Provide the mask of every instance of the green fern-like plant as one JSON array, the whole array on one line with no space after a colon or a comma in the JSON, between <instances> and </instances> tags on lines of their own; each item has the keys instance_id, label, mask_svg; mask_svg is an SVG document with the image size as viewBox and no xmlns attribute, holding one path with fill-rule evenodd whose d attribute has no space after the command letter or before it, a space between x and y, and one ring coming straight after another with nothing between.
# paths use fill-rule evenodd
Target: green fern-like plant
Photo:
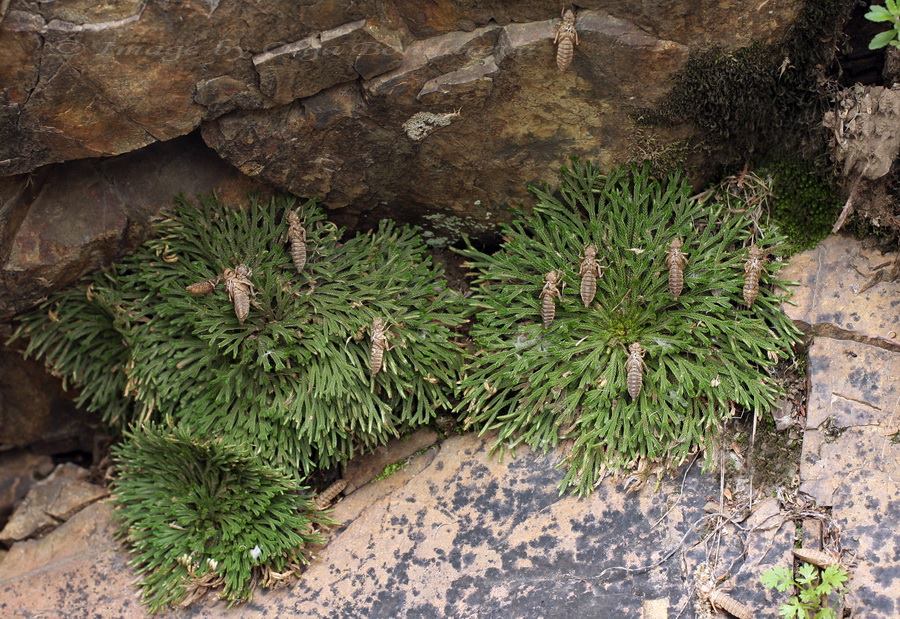
<instances>
[{"instance_id":1,"label":"green fern-like plant","mask_svg":"<svg viewBox=\"0 0 900 619\"><path fill-rule=\"evenodd\" d=\"M250 598L254 581L282 577L306 563L306 546L323 543L323 537L314 531L314 525L330 524L328 517L316 507L305 488L298 487L291 474L266 464L246 447L232 445L217 438L198 438L182 430L150 425L126 434L126 440L112 449L117 475L112 485L122 537L135 555L130 564L142 575L143 598L151 611L190 600L210 589L221 587L221 596L232 604Z\"/></svg>"},{"instance_id":2,"label":"green fern-like plant","mask_svg":"<svg viewBox=\"0 0 900 619\"><path fill-rule=\"evenodd\" d=\"M321 210L312 202L299 206L286 198L229 210L211 199L195 204L182 201L170 216L158 223L155 237L110 271L94 277L86 289L63 292L23 318L17 336L29 339L26 354L42 358L53 370L81 389L81 402L111 422L128 423L167 418L199 435L223 436L233 443L251 446L266 462L302 475L349 459L353 453L379 445L409 428L429 422L439 409L448 408L462 358L453 330L464 321L461 296L448 288L415 229L382 222L376 231L342 240L343 231L326 221ZM247 321L240 325L222 284L209 296L190 296L184 287L216 276L238 264L250 266L256 294ZM296 208L306 229L310 260L298 275L289 258L284 215ZM370 326L375 316L387 320L390 349L385 356L384 370L372 378L369 371Z\"/></svg>"},{"instance_id":3,"label":"green fern-like plant","mask_svg":"<svg viewBox=\"0 0 900 619\"><path fill-rule=\"evenodd\" d=\"M476 348L469 358L461 381L459 410L468 426L497 434L497 447L526 444L547 450L566 438L573 440L562 486L588 494L598 480L603 466L622 467L639 458L682 457L706 441L735 406L763 413L773 405L779 390L769 374L776 361L790 356L799 333L780 308L785 296L776 277L780 262L770 261L762 277L759 297L749 310L742 303L743 268L753 228L750 218L732 207L692 199L690 185L679 175L660 183L642 169L620 170L604 177L592 163L576 161L563 170L558 192L533 187L536 203L532 211L503 229L503 247L492 256L470 247L461 251L476 272L472 300L477 314L471 334ZM593 304L586 309L578 297L580 260L587 243L594 243L605 266ZM683 295L674 301L667 288L666 250L674 237L681 237L688 260ZM539 297L547 271L561 270L565 286L555 319L546 330L541 323ZM635 402L630 399L626 386L627 347L637 341L646 349L643 389ZM769 253L776 253L782 238L770 231L755 241Z\"/></svg>"},{"instance_id":4,"label":"green fern-like plant","mask_svg":"<svg viewBox=\"0 0 900 619\"><path fill-rule=\"evenodd\" d=\"M828 596L835 593L842 594L846 591L846 583L849 579L849 573L840 565L831 565L820 571L816 566L803 562L798 568L796 576L790 568L782 566L776 566L769 569L761 575L761 582L767 588L783 592L796 591L798 595L791 595L787 601L779 606L779 616L788 619L837 619L837 613L828 605Z\"/></svg>"}]
</instances>

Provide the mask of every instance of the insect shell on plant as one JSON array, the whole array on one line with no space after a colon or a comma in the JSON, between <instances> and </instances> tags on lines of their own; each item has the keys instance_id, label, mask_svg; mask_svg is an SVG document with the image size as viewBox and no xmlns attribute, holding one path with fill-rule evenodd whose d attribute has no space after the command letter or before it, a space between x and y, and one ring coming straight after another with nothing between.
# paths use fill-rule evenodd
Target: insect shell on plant
<instances>
[{"instance_id":1,"label":"insect shell on plant","mask_svg":"<svg viewBox=\"0 0 900 619\"><path fill-rule=\"evenodd\" d=\"M544 328L549 326L555 318L556 308L555 302L556 298L561 296L561 292L559 287L562 282L562 272L554 270L545 274L545 282L539 297L541 301L541 315Z\"/></svg>"},{"instance_id":2,"label":"insect shell on plant","mask_svg":"<svg viewBox=\"0 0 900 619\"><path fill-rule=\"evenodd\" d=\"M592 244L588 244L584 250L584 255L580 264L579 273L581 278L580 289L580 296L585 307L589 307L595 297L597 288L597 280L602 277L602 266L598 263L596 258L597 252L596 247Z\"/></svg>"},{"instance_id":3,"label":"insect shell on plant","mask_svg":"<svg viewBox=\"0 0 900 619\"><path fill-rule=\"evenodd\" d=\"M229 297L233 305L234 311L239 323L243 324L249 314L250 304L251 297L254 293L253 285L249 278L252 274L251 269L245 265L241 264L232 269L225 269L223 276L224 284Z\"/></svg>"},{"instance_id":4,"label":"insect shell on plant","mask_svg":"<svg viewBox=\"0 0 900 619\"><path fill-rule=\"evenodd\" d=\"M287 214L288 227L287 238L290 244L290 253L292 261L298 273L301 273L307 261L307 252L306 231L301 222L299 217L295 211L289 211Z\"/></svg>"},{"instance_id":5,"label":"insect shell on plant","mask_svg":"<svg viewBox=\"0 0 900 619\"><path fill-rule=\"evenodd\" d=\"M388 341L385 322L380 316L373 319L371 330L370 370L372 376L376 375L382 370L384 354L388 347Z\"/></svg>"},{"instance_id":6,"label":"insect shell on plant","mask_svg":"<svg viewBox=\"0 0 900 619\"><path fill-rule=\"evenodd\" d=\"M671 241L666 257L666 262L669 270L668 281L669 290L674 299L678 299L683 289L684 281L684 268L687 263L687 258L681 250L682 242L680 238L676 238Z\"/></svg>"},{"instance_id":7,"label":"insect shell on plant","mask_svg":"<svg viewBox=\"0 0 900 619\"><path fill-rule=\"evenodd\" d=\"M743 297L745 304L749 307L753 305L759 293L759 283L760 277L765 265L765 260L763 251L753 243L749 249L749 255L744 267L745 277L744 275Z\"/></svg>"},{"instance_id":8,"label":"insect shell on plant","mask_svg":"<svg viewBox=\"0 0 900 619\"><path fill-rule=\"evenodd\" d=\"M632 400L636 400L642 388L642 375L644 367L643 359L645 352L640 343L635 342L630 345L628 357L626 361L627 383L628 392Z\"/></svg>"},{"instance_id":9,"label":"insect shell on plant","mask_svg":"<svg viewBox=\"0 0 900 619\"><path fill-rule=\"evenodd\" d=\"M219 277L208 279L186 286L185 289L191 296L202 296L207 295L213 292L220 279Z\"/></svg>"},{"instance_id":10,"label":"insect shell on plant","mask_svg":"<svg viewBox=\"0 0 900 619\"><path fill-rule=\"evenodd\" d=\"M561 14L562 20L558 27L554 41L557 46L556 62L559 70L564 73L571 64L574 54L574 47L580 43L575 25L576 20L574 12L570 9L563 9Z\"/></svg>"}]
</instances>

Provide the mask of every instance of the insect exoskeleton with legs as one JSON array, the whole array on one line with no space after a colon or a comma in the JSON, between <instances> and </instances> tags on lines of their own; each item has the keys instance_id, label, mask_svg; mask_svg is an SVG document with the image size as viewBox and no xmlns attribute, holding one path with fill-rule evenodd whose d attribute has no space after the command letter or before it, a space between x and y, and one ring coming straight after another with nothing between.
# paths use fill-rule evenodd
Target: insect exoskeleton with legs
<instances>
[{"instance_id":1,"label":"insect exoskeleton with legs","mask_svg":"<svg viewBox=\"0 0 900 619\"><path fill-rule=\"evenodd\" d=\"M243 324L249 314L250 304L251 298L255 293L253 285L250 279L252 272L250 268L243 264L239 264L233 269L225 269L222 276L227 293L233 305L234 311L239 323Z\"/></svg>"},{"instance_id":2,"label":"insect exoskeleton with legs","mask_svg":"<svg viewBox=\"0 0 900 619\"><path fill-rule=\"evenodd\" d=\"M288 211L286 217L288 225L288 229L286 235L286 239L290 244L290 255L293 263L298 273L302 273L307 261L307 234L296 211Z\"/></svg>"},{"instance_id":3,"label":"insect exoskeleton with legs","mask_svg":"<svg viewBox=\"0 0 900 619\"><path fill-rule=\"evenodd\" d=\"M757 298L759 291L759 285L760 277L764 269L766 260L763 250L754 243L749 248L748 257L744 266L744 273L743 298L747 307L751 307Z\"/></svg>"},{"instance_id":4,"label":"insect exoskeleton with legs","mask_svg":"<svg viewBox=\"0 0 900 619\"><path fill-rule=\"evenodd\" d=\"M384 319L380 317L375 317L372 322L371 329L371 343L369 363L370 373L373 377L383 369L384 357L386 351L390 350L388 335L388 327Z\"/></svg>"},{"instance_id":5,"label":"insect exoskeleton with legs","mask_svg":"<svg viewBox=\"0 0 900 619\"><path fill-rule=\"evenodd\" d=\"M683 245L681 238L676 238L671 241L666 257L666 262L669 270L668 279L668 287L670 292L674 299L678 299L683 291L684 281L684 268L689 261L681 249Z\"/></svg>"},{"instance_id":6,"label":"insect exoskeleton with legs","mask_svg":"<svg viewBox=\"0 0 900 619\"><path fill-rule=\"evenodd\" d=\"M753 611L746 605L740 602L724 591L719 589L704 587L699 590L701 598L707 601L714 609L724 611L737 619L753 619L754 615Z\"/></svg>"},{"instance_id":7,"label":"insect exoskeleton with legs","mask_svg":"<svg viewBox=\"0 0 900 619\"><path fill-rule=\"evenodd\" d=\"M556 308L556 298L561 297L562 271L553 270L545 274L544 284L539 297L541 301L541 308L540 312L544 328L549 326L555 318Z\"/></svg>"},{"instance_id":8,"label":"insect exoskeleton with legs","mask_svg":"<svg viewBox=\"0 0 900 619\"><path fill-rule=\"evenodd\" d=\"M574 13L571 8L564 8L561 13L562 20L557 29L554 42L557 46L556 62L559 70L563 73L570 65L574 55L574 49L579 43L578 33L575 26L576 18Z\"/></svg>"},{"instance_id":9,"label":"insect exoskeleton with legs","mask_svg":"<svg viewBox=\"0 0 900 619\"><path fill-rule=\"evenodd\" d=\"M603 275L603 266L597 262L597 250L594 244L589 244L584 248L584 252L579 271L579 276L581 277L580 290L580 296L585 307L589 307L595 298L597 287L597 282Z\"/></svg>"},{"instance_id":10,"label":"insect exoskeleton with legs","mask_svg":"<svg viewBox=\"0 0 900 619\"><path fill-rule=\"evenodd\" d=\"M321 492L317 494L314 500L316 505L320 509L327 509L348 485L347 479L338 479Z\"/></svg>"},{"instance_id":11,"label":"insect exoskeleton with legs","mask_svg":"<svg viewBox=\"0 0 900 619\"><path fill-rule=\"evenodd\" d=\"M632 400L636 400L642 388L644 363L643 359L645 351L639 342L634 342L629 347L629 353L626 361L627 383L628 392Z\"/></svg>"}]
</instances>

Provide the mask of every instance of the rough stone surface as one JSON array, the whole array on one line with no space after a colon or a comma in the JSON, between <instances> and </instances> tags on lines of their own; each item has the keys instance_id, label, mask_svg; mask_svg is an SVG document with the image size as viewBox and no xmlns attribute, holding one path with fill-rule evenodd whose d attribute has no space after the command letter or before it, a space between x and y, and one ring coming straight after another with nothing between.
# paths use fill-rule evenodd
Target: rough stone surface
<instances>
[{"instance_id":1,"label":"rough stone surface","mask_svg":"<svg viewBox=\"0 0 900 619\"><path fill-rule=\"evenodd\" d=\"M79 158L121 154L149 144L187 134L200 124L206 109L193 99L196 84L226 75L251 84L257 79L251 57L267 50L378 13L378 2L363 0L354 2L277 0L188 0L176 3L159 0L133 0L99 3L82 1L61 3L14 0L0 30L0 85L0 173L22 173L44 164Z\"/></svg>"},{"instance_id":2,"label":"rough stone surface","mask_svg":"<svg viewBox=\"0 0 900 619\"><path fill-rule=\"evenodd\" d=\"M0 525L3 525L17 503L23 499L33 484L39 479L48 475L53 469L53 463L49 456L36 454L26 450L12 450L0 453Z\"/></svg>"},{"instance_id":3,"label":"rough stone surface","mask_svg":"<svg viewBox=\"0 0 900 619\"><path fill-rule=\"evenodd\" d=\"M245 177L219 159L194 136L156 145L116 158L86 160L50 167L0 183L0 311L0 318L5 318L34 304L51 291L72 283L85 273L107 263L133 248L143 239L149 219L164 208L172 205L174 197L181 193L189 196L216 191L224 200L244 200L248 191L262 189L261 185Z\"/></svg>"},{"instance_id":4,"label":"rough stone surface","mask_svg":"<svg viewBox=\"0 0 900 619\"><path fill-rule=\"evenodd\" d=\"M13 1L0 32L0 174L24 173L48 163L123 153L189 133L203 124L207 141L238 167L304 196L320 195L336 207L354 204L357 217L375 208L404 211L495 211L522 197L526 182L546 180L569 154L598 156L605 165L621 162L654 143L664 147L689 136L688 127L668 128L638 139L630 111L660 101L690 50L715 44L728 48L779 41L795 21L802 0L775 0L750 4L736 0L665 0L651 5L641 0L592 0L579 4L578 26L582 42L569 73L556 71L552 40L561 5L553 0L494 0L476 3L459 0L356 0L352 2L277 0L127 0L116 3ZM416 145L403 134L403 123L417 113L447 113L461 110L458 120ZM341 93L320 98L332 88Z\"/></svg>"},{"instance_id":5,"label":"rough stone surface","mask_svg":"<svg viewBox=\"0 0 900 619\"><path fill-rule=\"evenodd\" d=\"M366 485L335 504L334 517L341 523L332 533L332 538L295 587L257 593L252 603L231 612L210 598L189 610L190 616L352 616L381 617L416 616L639 616L645 601L665 599L673 613L684 606L688 617L693 615L688 590L697 566L715 545L698 543L707 535L705 504L718 494L718 477L701 474L699 466L664 481L658 491L651 482L638 492L626 493L621 485L607 479L590 498L560 497L556 488L562 474L556 466L556 455L539 455L524 449L501 460L488 454L486 440L469 435L452 437L422 453L394 475ZM21 607L31 613L109 613L119 616L140 616L134 589L126 585L132 578L112 541L106 506L97 503L40 542L15 545L0 571L0 609ZM742 600L760 610L771 602L755 580L766 565L786 561L792 545L792 525L785 526L777 509L763 502L743 525L753 530L746 550L734 531L721 542L720 566L730 566ZM65 532L67 546L78 547L86 543L77 536L91 535L90 547L79 553L57 551L60 556L51 560L45 543L56 543ZM90 510L93 528L84 527L82 516Z\"/></svg>"},{"instance_id":6,"label":"rough stone surface","mask_svg":"<svg viewBox=\"0 0 900 619\"><path fill-rule=\"evenodd\" d=\"M92 417L78 410L71 401L72 394L63 389L60 380L49 375L41 365L31 360L24 360L19 352L0 346L0 449L28 446L34 451L49 454L91 450L95 421Z\"/></svg>"},{"instance_id":7,"label":"rough stone surface","mask_svg":"<svg viewBox=\"0 0 900 619\"><path fill-rule=\"evenodd\" d=\"M671 86L671 78L688 58L689 46L649 35L632 23L597 11L582 11L577 22L581 41L572 70L561 75L554 63L553 37L558 19L509 24L502 28L488 27L464 33L443 34L409 45L399 68L361 83L345 83L280 108L232 113L203 125L204 140L249 176L259 176L298 195L319 195L332 208L351 207L345 218L373 213L397 215L389 206L403 204L400 217L416 221L428 212L470 216L486 227L503 218L506 204L527 198L527 183L552 180L560 164L571 154L596 157L607 166L634 156L632 110L658 103ZM665 144L688 136L685 127L661 129L658 138ZM410 131L409 126L421 119L429 125L425 131ZM635 80L634 66L644 67L640 81Z\"/></svg>"},{"instance_id":8,"label":"rough stone surface","mask_svg":"<svg viewBox=\"0 0 900 619\"><path fill-rule=\"evenodd\" d=\"M127 565L128 558L115 540L111 504L104 500L88 506L58 528L41 539L15 543L0 564L0 614L6 617L79 617L90 616L113 617L145 617L149 615L139 606L139 595L133 583L134 577Z\"/></svg>"},{"instance_id":9,"label":"rough stone surface","mask_svg":"<svg viewBox=\"0 0 900 619\"><path fill-rule=\"evenodd\" d=\"M845 603L854 616L884 618L900 616L900 550L896 533L900 526L900 441L900 350L896 337L900 315L900 282L880 282L862 294L857 293L874 268L896 257L865 250L856 240L832 236L812 251L793 257L784 277L801 281L794 298L798 305L787 312L815 335L809 351L809 394L800 468L800 490L812 497L819 506L829 508L840 533L840 543L847 557L854 557L850 590ZM804 535L817 547L823 531L804 521Z\"/></svg>"},{"instance_id":10,"label":"rough stone surface","mask_svg":"<svg viewBox=\"0 0 900 619\"><path fill-rule=\"evenodd\" d=\"M815 248L794 257L780 275L783 279L798 281L801 285L793 289L792 303L784 305L786 313L803 328L815 335L868 342L884 348L900 351L900 281L881 282L862 293L858 292L869 279L875 267L896 259L896 254L882 254L876 250L866 249L859 241L847 236L830 236Z\"/></svg>"},{"instance_id":11,"label":"rough stone surface","mask_svg":"<svg viewBox=\"0 0 900 619\"><path fill-rule=\"evenodd\" d=\"M46 479L36 483L31 487L23 502L15 510L0 534L0 542L8 544L40 534L67 520L74 514L87 505L105 497L108 493L106 489L86 481L89 471L70 464L62 464Z\"/></svg>"},{"instance_id":12,"label":"rough stone surface","mask_svg":"<svg viewBox=\"0 0 900 619\"><path fill-rule=\"evenodd\" d=\"M801 490L812 496L819 505L831 507L833 516L840 527L843 547L856 555L851 592L846 605L867 617L896 617L900 612L900 548L896 533L900 528L900 446L896 438L900 429L900 353L853 341L816 337L810 350L809 368L811 384L801 466Z\"/></svg>"}]
</instances>

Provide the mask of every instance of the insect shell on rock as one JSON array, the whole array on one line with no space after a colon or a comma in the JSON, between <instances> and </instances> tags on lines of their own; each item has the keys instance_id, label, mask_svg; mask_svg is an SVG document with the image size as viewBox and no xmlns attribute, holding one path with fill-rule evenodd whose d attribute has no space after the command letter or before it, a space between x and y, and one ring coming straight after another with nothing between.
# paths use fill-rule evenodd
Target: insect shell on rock
<instances>
[{"instance_id":1,"label":"insect shell on rock","mask_svg":"<svg viewBox=\"0 0 900 619\"><path fill-rule=\"evenodd\" d=\"M564 9L562 12L562 20L558 27L554 41L557 46L556 62L559 70L563 73L570 66L574 55L574 48L580 43L575 25L576 21L574 12L570 9Z\"/></svg>"}]
</instances>

